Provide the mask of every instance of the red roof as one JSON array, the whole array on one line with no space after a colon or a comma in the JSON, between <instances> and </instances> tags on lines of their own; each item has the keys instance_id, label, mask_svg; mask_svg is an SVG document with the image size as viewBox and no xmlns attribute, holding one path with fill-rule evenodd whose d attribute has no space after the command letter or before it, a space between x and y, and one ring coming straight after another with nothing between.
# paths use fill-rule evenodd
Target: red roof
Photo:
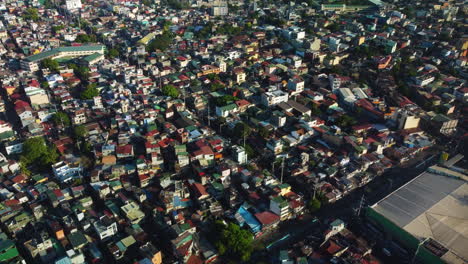
<instances>
[{"instance_id":1,"label":"red roof","mask_svg":"<svg viewBox=\"0 0 468 264\"><path fill-rule=\"evenodd\" d=\"M238 107L240 107L245 106L250 104L250 102L244 99L240 99L242 100L239 100L235 102Z\"/></svg>"},{"instance_id":2,"label":"red roof","mask_svg":"<svg viewBox=\"0 0 468 264\"><path fill-rule=\"evenodd\" d=\"M332 241L331 242L330 240L329 245L326 250L329 254L333 255L338 252L342 249L339 245Z\"/></svg>"},{"instance_id":3,"label":"red roof","mask_svg":"<svg viewBox=\"0 0 468 264\"><path fill-rule=\"evenodd\" d=\"M198 196L203 196L208 195L208 192L207 194L206 189L202 184L198 183L194 183L193 186L198 194L200 195Z\"/></svg>"},{"instance_id":4,"label":"red roof","mask_svg":"<svg viewBox=\"0 0 468 264\"><path fill-rule=\"evenodd\" d=\"M187 261L186 263L189 264L203 264L203 261L196 255L191 255Z\"/></svg>"},{"instance_id":5,"label":"red roof","mask_svg":"<svg viewBox=\"0 0 468 264\"><path fill-rule=\"evenodd\" d=\"M119 154L131 154L132 152L132 145L128 144L123 146L118 146L116 152Z\"/></svg>"},{"instance_id":6,"label":"red roof","mask_svg":"<svg viewBox=\"0 0 468 264\"><path fill-rule=\"evenodd\" d=\"M30 107L29 103L26 102L21 100L17 100L15 103L15 110L17 109Z\"/></svg>"},{"instance_id":7,"label":"red roof","mask_svg":"<svg viewBox=\"0 0 468 264\"><path fill-rule=\"evenodd\" d=\"M266 212L263 212L255 214L255 216L262 225L265 226L270 225L280 220L280 217L277 215L269 211L264 211Z\"/></svg>"}]
</instances>

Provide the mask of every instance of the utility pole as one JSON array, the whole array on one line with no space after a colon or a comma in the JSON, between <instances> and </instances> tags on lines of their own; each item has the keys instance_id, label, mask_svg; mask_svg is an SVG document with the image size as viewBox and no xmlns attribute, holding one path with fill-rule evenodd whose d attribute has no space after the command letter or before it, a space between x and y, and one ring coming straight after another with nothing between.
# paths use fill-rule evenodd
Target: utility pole
<instances>
[{"instance_id":1,"label":"utility pole","mask_svg":"<svg viewBox=\"0 0 468 264\"><path fill-rule=\"evenodd\" d=\"M246 133L244 133L243 140L243 145L245 151L246 145Z\"/></svg>"},{"instance_id":2,"label":"utility pole","mask_svg":"<svg viewBox=\"0 0 468 264\"><path fill-rule=\"evenodd\" d=\"M281 166L281 183L283 183L284 171L284 164L285 158L283 155Z\"/></svg>"},{"instance_id":3,"label":"utility pole","mask_svg":"<svg viewBox=\"0 0 468 264\"><path fill-rule=\"evenodd\" d=\"M210 107L208 104L207 120L208 118L208 125L210 128Z\"/></svg>"},{"instance_id":4,"label":"utility pole","mask_svg":"<svg viewBox=\"0 0 468 264\"><path fill-rule=\"evenodd\" d=\"M365 199L364 195L362 195L359 205L359 207L357 213L358 218L360 215L361 210L363 206Z\"/></svg>"},{"instance_id":5,"label":"utility pole","mask_svg":"<svg viewBox=\"0 0 468 264\"><path fill-rule=\"evenodd\" d=\"M272 168L272 173L274 176L275 172L275 165L276 161L277 160L273 161Z\"/></svg>"}]
</instances>

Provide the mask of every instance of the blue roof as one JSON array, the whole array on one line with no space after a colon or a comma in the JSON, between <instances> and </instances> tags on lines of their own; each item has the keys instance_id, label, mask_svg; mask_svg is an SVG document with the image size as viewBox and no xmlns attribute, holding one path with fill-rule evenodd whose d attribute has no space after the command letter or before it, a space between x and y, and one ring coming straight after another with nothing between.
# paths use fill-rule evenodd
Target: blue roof
<instances>
[{"instance_id":1,"label":"blue roof","mask_svg":"<svg viewBox=\"0 0 468 264\"><path fill-rule=\"evenodd\" d=\"M183 201L182 200L179 196L174 196L174 198L173 203L174 207L180 207L185 208L191 206L191 200Z\"/></svg>"},{"instance_id":2,"label":"blue roof","mask_svg":"<svg viewBox=\"0 0 468 264\"><path fill-rule=\"evenodd\" d=\"M56 261L55 260L55 264L72 264L72 263L69 257L64 257L60 259Z\"/></svg>"},{"instance_id":3,"label":"blue roof","mask_svg":"<svg viewBox=\"0 0 468 264\"><path fill-rule=\"evenodd\" d=\"M247 224L254 233L258 233L261 229L261 225L250 212L248 212L242 205L237 211Z\"/></svg>"}]
</instances>

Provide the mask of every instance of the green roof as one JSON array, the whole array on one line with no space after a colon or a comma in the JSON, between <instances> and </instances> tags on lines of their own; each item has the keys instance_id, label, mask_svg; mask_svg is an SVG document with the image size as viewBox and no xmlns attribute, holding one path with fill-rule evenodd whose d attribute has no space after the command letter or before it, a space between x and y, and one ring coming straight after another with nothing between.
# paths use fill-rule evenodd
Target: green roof
<instances>
[{"instance_id":1,"label":"green roof","mask_svg":"<svg viewBox=\"0 0 468 264\"><path fill-rule=\"evenodd\" d=\"M61 52L66 52L87 51L92 51L101 52L104 50L105 46L101 45L82 45L84 46L79 46L61 47L50 50L33 55L26 58L23 60L30 62L40 61L44 59L58 55Z\"/></svg>"},{"instance_id":2,"label":"green roof","mask_svg":"<svg viewBox=\"0 0 468 264\"><path fill-rule=\"evenodd\" d=\"M13 247L5 251L4 253L0 254L0 262L2 262L10 260L18 256L19 254L19 253L16 247L15 247L13 242L9 240L5 241L1 241L0 243L0 246L4 246L1 244L4 244L6 242L11 242Z\"/></svg>"},{"instance_id":3,"label":"green roof","mask_svg":"<svg viewBox=\"0 0 468 264\"><path fill-rule=\"evenodd\" d=\"M5 131L7 132L0 133L0 140L2 140L10 138L14 136L14 132L12 131Z\"/></svg>"},{"instance_id":4,"label":"green roof","mask_svg":"<svg viewBox=\"0 0 468 264\"><path fill-rule=\"evenodd\" d=\"M280 207L286 207L288 204L286 200L280 196L279 196L272 198L272 202L273 201L279 204Z\"/></svg>"},{"instance_id":5,"label":"green roof","mask_svg":"<svg viewBox=\"0 0 468 264\"><path fill-rule=\"evenodd\" d=\"M228 104L228 105L220 107L221 110L224 111L230 111L236 109L237 109L237 105L235 104Z\"/></svg>"},{"instance_id":6,"label":"green roof","mask_svg":"<svg viewBox=\"0 0 468 264\"><path fill-rule=\"evenodd\" d=\"M88 242L85 236L79 231L72 233L68 236L68 238L70 242L74 248L78 248L80 247Z\"/></svg>"},{"instance_id":7,"label":"green roof","mask_svg":"<svg viewBox=\"0 0 468 264\"><path fill-rule=\"evenodd\" d=\"M104 56L103 54L99 53L95 53L93 54L92 54L83 58L83 60L84 60L88 62L90 62L102 56Z\"/></svg>"},{"instance_id":8,"label":"green roof","mask_svg":"<svg viewBox=\"0 0 468 264\"><path fill-rule=\"evenodd\" d=\"M440 122L447 122L451 120L451 119L446 116L441 114L438 114L433 117L433 121Z\"/></svg>"}]
</instances>

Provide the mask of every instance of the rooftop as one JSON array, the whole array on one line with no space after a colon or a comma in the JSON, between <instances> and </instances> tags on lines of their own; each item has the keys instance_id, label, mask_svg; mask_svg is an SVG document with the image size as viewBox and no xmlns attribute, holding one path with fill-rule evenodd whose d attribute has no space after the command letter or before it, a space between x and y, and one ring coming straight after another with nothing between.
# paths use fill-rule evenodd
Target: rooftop
<instances>
[{"instance_id":1,"label":"rooftop","mask_svg":"<svg viewBox=\"0 0 468 264\"><path fill-rule=\"evenodd\" d=\"M401 228L420 240L430 237L441 244L449 250L441 259L449 259L451 254L461 257L466 261L468 258L468 206L466 199L468 192L468 186L465 180L425 172L414 179L377 203L371 207L373 210L386 218Z\"/></svg>"}]
</instances>

